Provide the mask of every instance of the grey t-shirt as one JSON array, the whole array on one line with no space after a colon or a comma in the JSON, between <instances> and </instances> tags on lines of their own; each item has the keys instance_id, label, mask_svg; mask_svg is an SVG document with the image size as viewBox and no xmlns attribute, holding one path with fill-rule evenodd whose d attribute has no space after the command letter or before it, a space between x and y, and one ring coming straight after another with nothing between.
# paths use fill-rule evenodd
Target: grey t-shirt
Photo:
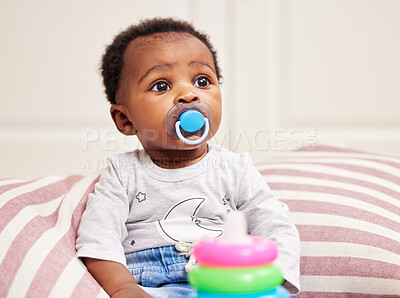
<instances>
[{"instance_id":1,"label":"grey t-shirt","mask_svg":"<svg viewBox=\"0 0 400 298\"><path fill-rule=\"evenodd\" d=\"M77 257L88 257L118 262L126 265L124 254L151 248L173 245L178 241L193 242L204 236L215 237L223 235L223 216L231 210L243 211L247 219L249 234L274 239L279 247L279 256L275 263L280 267L286 280L298 289L290 289L294 294L299 288L299 237L297 229L289 217L287 206L276 199L258 171L252 164L248 154L235 154L222 147L209 146L209 151L205 157L196 164L184 168L166 169L156 166L144 150L139 150L109 157L107 168L103 171L94 193L89 195L87 206L82 218L76 243Z\"/></svg>"}]
</instances>

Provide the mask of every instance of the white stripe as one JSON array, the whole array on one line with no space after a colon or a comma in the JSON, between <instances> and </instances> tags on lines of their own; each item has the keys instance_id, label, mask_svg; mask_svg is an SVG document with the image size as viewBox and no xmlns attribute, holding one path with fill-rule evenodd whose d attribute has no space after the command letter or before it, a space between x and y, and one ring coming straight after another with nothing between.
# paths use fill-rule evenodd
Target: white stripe
<instances>
[{"instance_id":1,"label":"white stripe","mask_svg":"<svg viewBox=\"0 0 400 298\"><path fill-rule=\"evenodd\" d=\"M56 226L44 233L33 245L27 254L17 273L9 290L7 297L24 297L26 294L37 271L51 250L57 243L68 231L70 227L72 214L76 207L79 203L83 195L91 183L98 177L98 172L85 177L74 186L66 195L62 201Z\"/></svg>"},{"instance_id":2,"label":"white stripe","mask_svg":"<svg viewBox=\"0 0 400 298\"><path fill-rule=\"evenodd\" d=\"M377 185L383 186L387 188L400 193L400 185L397 184L385 179L378 177L358 172L356 175L354 171L343 169L335 168L323 165L307 164L308 163L302 164L278 163L272 163L262 167L262 170L281 170L279 169L287 170L306 171L312 173L331 175L339 176L345 178L351 178L371 183ZM286 176L294 177L298 177L287 174ZM398 175L400 178L400 169ZM268 174L264 174L264 176L268 176ZM329 180L325 178L319 178L323 179ZM352 184L354 182L347 182Z\"/></svg>"},{"instance_id":3,"label":"white stripe","mask_svg":"<svg viewBox=\"0 0 400 298\"><path fill-rule=\"evenodd\" d=\"M376 205L359 200L355 199L345 196L333 194L314 192L291 190L275 190L274 193L279 200L300 200L311 201L336 204L355 208L369 212L386 218L394 221L400 223L400 216Z\"/></svg>"},{"instance_id":4,"label":"white stripe","mask_svg":"<svg viewBox=\"0 0 400 298\"><path fill-rule=\"evenodd\" d=\"M342 216L326 214L312 213L295 212L291 212L290 216L296 225L303 225L326 226L330 226L347 228L359 230L382 236L389 238L395 241L400 242L400 233L394 231L378 225L364 221L359 220Z\"/></svg>"},{"instance_id":5,"label":"white stripe","mask_svg":"<svg viewBox=\"0 0 400 298\"><path fill-rule=\"evenodd\" d=\"M5 180L1 180L0 182L0 186L1 186L17 183L21 183L29 180L25 179L7 179Z\"/></svg>"},{"instance_id":6,"label":"white stripe","mask_svg":"<svg viewBox=\"0 0 400 298\"><path fill-rule=\"evenodd\" d=\"M367 259L389 263L400 266L400 255L389 251L384 249L366 245L352 243L334 242L324 242L302 241L301 244L301 255L309 257L353 257Z\"/></svg>"},{"instance_id":7,"label":"white stripe","mask_svg":"<svg viewBox=\"0 0 400 298\"><path fill-rule=\"evenodd\" d=\"M400 156L378 155L370 154L363 152L364 153L344 152L332 152L310 151L291 151L280 155L276 155L272 157L270 156L265 158L265 160L272 160L288 158L292 159L311 158L315 158L316 161L319 158L335 158L342 159L340 158L353 159L374 159L385 162L386 161L396 163L400 163Z\"/></svg>"},{"instance_id":8,"label":"white stripe","mask_svg":"<svg viewBox=\"0 0 400 298\"><path fill-rule=\"evenodd\" d=\"M52 298L52 297L56 298L63 297L70 297L86 271L86 268L81 264L79 262L74 256L69 263L65 268L57 280L48 297Z\"/></svg>"},{"instance_id":9,"label":"white stripe","mask_svg":"<svg viewBox=\"0 0 400 298\"><path fill-rule=\"evenodd\" d=\"M386 279L365 277L345 276L319 276L301 275L300 278L301 290L305 292L333 292L337 293L340 292L356 293L380 295L400 295L400 280ZM321 297L325 297L323 293L321 293Z\"/></svg>"},{"instance_id":10,"label":"white stripe","mask_svg":"<svg viewBox=\"0 0 400 298\"><path fill-rule=\"evenodd\" d=\"M311 187L321 186L347 190L371 196L382 201L392 204L394 206L399 206L399 199L394 198L388 195L374 190L369 188L350 183L339 182L316 178L303 177L297 176L272 175L270 176L265 176L265 180L267 184L274 183L290 183L302 185L307 185ZM322 193L321 196L325 196L325 193Z\"/></svg>"},{"instance_id":11,"label":"white stripe","mask_svg":"<svg viewBox=\"0 0 400 298\"><path fill-rule=\"evenodd\" d=\"M110 296L105 292L103 288L102 288L96 298L109 298Z\"/></svg>"},{"instance_id":12,"label":"white stripe","mask_svg":"<svg viewBox=\"0 0 400 298\"><path fill-rule=\"evenodd\" d=\"M21 210L5 227L0 233L0 244L1 242L0 251L0 263L2 262L7 252L15 238L19 233L34 217L41 216L45 217L49 215L55 211L59 205L63 197L62 196L51 201L41 204L28 206Z\"/></svg>"},{"instance_id":13,"label":"white stripe","mask_svg":"<svg viewBox=\"0 0 400 298\"><path fill-rule=\"evenodd\" d=\"M66 176L47 176L43 178L28 184L17 187L9 190L0 195L0 208L4 206L8 201L16 197L25 193L28 193L43 187L51 184L55 182L60 181L66 178Z\"/></svg>"},{"instance_id":14,"label":"white stripe","mask_svg":"<svg viewBox=\"0 0 400 298\"><path fill-rule=\"evenodd\" d=\"M400 172L398 168L376 162L364 160L352 159L335 158L329 159L323 158L319 159L307 158L302 158L298 160L292 160L281 158L283 159L272 159L270 163L286 164L290 164L296 161L296 166L300 162L301 164L320 163L334 164L338 163L339 164L343 164L353 166L359 166L381 171L394 176L398 177ZM264 164L265 165L260 165L256 168L262 169L266 166L269 166Z\"/></svg>"}]
</instances>

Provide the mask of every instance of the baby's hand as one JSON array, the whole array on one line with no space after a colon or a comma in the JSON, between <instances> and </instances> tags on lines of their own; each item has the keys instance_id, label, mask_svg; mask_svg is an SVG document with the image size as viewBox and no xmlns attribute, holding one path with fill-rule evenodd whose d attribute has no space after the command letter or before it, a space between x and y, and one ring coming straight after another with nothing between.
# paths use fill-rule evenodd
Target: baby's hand
<instances>
[{"instance_id":1,"label":"baby's hand","mask_svg":"<svg viewBox=\"0 0 400 298\"><path fill-rule=\"evenodd\" d=\"M128 286L118 291L111 296L111 298L150 298L152 297L148 294L136 284L131 284L133 285L128 285Z\"/></svg>"},{"instance_id":2,"label":"baby's hand","mask_svg":"<svg viewBox=\"0 0 400 298\"><path fill-rule=\"evenodd\" d=\"M143 297L151 298L136 282L136 281L128 269L122 264L116 262L96 259L88 258L82 258L85 264L89 271L92 275L108 294L113 298Z\"/></svg>"}]
</instances>

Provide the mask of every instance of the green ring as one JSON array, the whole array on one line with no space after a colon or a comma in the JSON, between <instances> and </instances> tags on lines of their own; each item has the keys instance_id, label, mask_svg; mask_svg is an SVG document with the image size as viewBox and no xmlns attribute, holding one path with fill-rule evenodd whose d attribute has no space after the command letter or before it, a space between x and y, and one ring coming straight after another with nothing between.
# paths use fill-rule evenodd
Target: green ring
<instances>
[{"instance_id":1,"label":"green ring","mask_svg":"<svg viewBox=\"0 0 400 298\"><path fill-rule=\"evenodd\" d=\"M282 284L284 282L280 269L274 265L267 266L246 268L231 268L227 269L223 268L215 268L198 266L188 273L188 280L191 285L199 291L219 293L251 293L271 290L277 286Z\"/></svg>"}]
</instances>

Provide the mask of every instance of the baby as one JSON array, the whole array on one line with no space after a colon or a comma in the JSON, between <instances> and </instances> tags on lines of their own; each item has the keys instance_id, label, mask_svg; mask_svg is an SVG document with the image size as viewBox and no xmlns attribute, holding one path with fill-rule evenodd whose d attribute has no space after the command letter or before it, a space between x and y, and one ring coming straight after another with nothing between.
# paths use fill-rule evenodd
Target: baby
<instances>
[{"instance_id":1,"label":"baby","mask_svg":"<svg viewBox=\"0 0 400 298\"><path fill-rule=\"evenodd\" d=\"M279 246L280 254L276 264L281 268L285 281L284 286L293 294L299 292L299 237L297 229L289 218L287 206L276 199L262 177L252 164L248 154L235 154L221 147L208 145L207 141L214 136L220 125L221 113L220 71L215 51L207 36L197 31L189 23L168 18L154 18L130 27L116 36L104 54L101 67L106 93L111 105L111 116L118 130L125 135L136 135L145 149L109 157L107 168L103 171L94 193L90 195L78 232L76 244L77 256L82 258L89 271L111 297L188 297L196 293L187 282L185 265L188 270L188 259L181 255L190 252L190 245L203 237L217 237L223 234L223 217L227 212L239 210L247 216L249 234L274 239Z\"/></svg>"}]
</instances>

